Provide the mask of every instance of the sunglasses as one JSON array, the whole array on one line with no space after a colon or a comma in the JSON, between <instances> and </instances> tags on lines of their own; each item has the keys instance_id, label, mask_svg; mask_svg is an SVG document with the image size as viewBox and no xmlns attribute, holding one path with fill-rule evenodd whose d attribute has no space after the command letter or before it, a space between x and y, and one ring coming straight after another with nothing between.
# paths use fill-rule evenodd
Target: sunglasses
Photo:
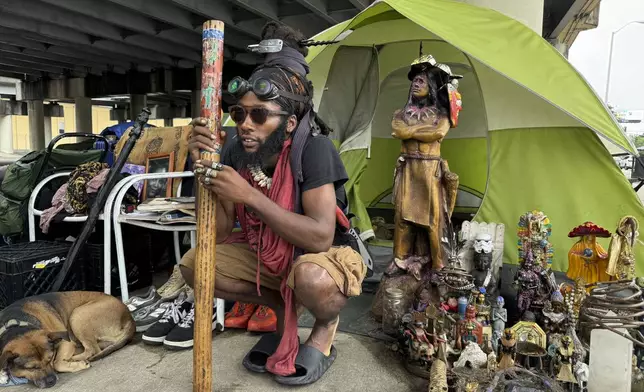
<instances>
[{"instance_id":1,"label":"sunglasses","mask_svg":"<svg viewBox=\"0 0 644 392\"><path fill-rule=\"evenodd\" d=\"M290 113L283 111L272 111L262 107L246 108L242 106L238 105L233 106L229 107L229 113L231 118L236 124L240 124L244 122L249 115L251 119L255 124L259 125L263 125L267 120L269 116L279 116L290 115Z\"/></svg>"}]
</instances>

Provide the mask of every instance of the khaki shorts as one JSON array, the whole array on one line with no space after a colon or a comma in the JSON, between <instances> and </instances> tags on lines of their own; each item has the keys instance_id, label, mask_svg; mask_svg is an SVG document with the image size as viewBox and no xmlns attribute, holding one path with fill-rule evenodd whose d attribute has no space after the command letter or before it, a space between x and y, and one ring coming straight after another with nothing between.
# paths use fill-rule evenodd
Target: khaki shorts
<instances>
[{"instance_id":1,"label":"khaki shorts","mask_svg":"<svg viewBox=\"0 0 644 392\"><path fill-rule=\"evenodd\" d=\"M297 265L303 263L313 263L326 270L337 285L340 291L345 295L350 297L359 295L361 291L361 285L367 270L360 254L349 247L333 247L328 252L302 255L294 262L288 277L288 284L293 290L295 286L294 271ZM237 244L218 244L216 248L216 274L235 280L239 280L256 283L257 255L245 242ZM281 277L269 274L262 265L260 275L260 285L279 292ZM181 265L194 270L196 250L191 248L182 258Z\"/></svg>"}]
</instances>

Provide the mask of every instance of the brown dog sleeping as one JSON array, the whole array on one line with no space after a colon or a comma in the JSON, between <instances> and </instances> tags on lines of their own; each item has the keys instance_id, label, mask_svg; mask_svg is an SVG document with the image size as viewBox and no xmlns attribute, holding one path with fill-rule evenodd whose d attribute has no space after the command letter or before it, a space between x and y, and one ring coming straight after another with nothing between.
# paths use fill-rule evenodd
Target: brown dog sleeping
<instances>
[{"instance_id":1,"label":"brown dog sleeping","mask_svg":"<svg viewBox=\"0 0 644 392\"><path fill-rule=\"evenodd\" d=\"M28 379L41 388L51 387L57 383L57 372L75 372L89 368L89 362L100 359L126 345L132 338L135 332L135 323L126 306L116 298L102 293L94 292L75 291L71 292L52 293L31 297L15 302L0 312L0 370L8 369L13 376Z\"/></svg>"}]
</instances>

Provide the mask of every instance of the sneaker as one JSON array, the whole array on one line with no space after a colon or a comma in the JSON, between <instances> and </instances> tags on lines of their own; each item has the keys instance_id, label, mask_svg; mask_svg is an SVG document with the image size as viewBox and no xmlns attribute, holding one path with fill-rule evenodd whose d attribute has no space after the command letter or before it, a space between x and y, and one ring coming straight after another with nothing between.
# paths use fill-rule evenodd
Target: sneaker
<instances>
[{"instance_id":1,"label":"sneaker","mask_svg":"<svg viewBox=\"0 0 644 392\"><path fill-rule=\"evenodd\" d=\"M166 312L169 308L173 306L173 302L163 301L165 300L160 300L155 303L144 308L138 310L133 314L133 318L135 322L136 326L136 332L145 332L151 326L157 322Z\"/></svg>"},{"instance_id":2,"label":"sneaker","mask_svg":"<svg viewBox=\"0 0 644 392\"><path fill-rule=\"evenodd\" d=\"M136 296L131 298L124 302L130 312L135 312L138 310L153 304L161 298L153 285L148 290L144 296Z\"/></svg>"},{"instance_id":3,"label":"sneaker","mask_svg":"<svg viewBox=\"0 0 644 392\"><path fill-rule=\"evenodd\" d=\"M172 274L166 283L159 288L158 293L163 299L170 300L176 298L180 292L184 290L186 286L186 283L181 273L179 265L175 265Z\"/></svg>"},{"instance_id":4,"label":"sneaker","mask_svg":"<svg viewBox=\"0 0 644 392\"><path fill-rule=\"evenodd\" d=\"M168 334L163 342L164 346L171 350L179 350L192 348L194 344L194 316L195 308L193 303L193 305L189 312L177 326ZM213 308L212 325L212 331L214 331L216 327L216 307Z\"/></svg>"},{"instance_id":5,"label":"sneaker","mask_svg":"<svg viewBox=\"0 0 644 392\"><path fill-rule=\"evenodd\" d=\"M175 300L165 312L159 321L150 326L145 332L142 337L143 342L148 344L155 345L163 344L165 338L173 329L178 324L186 317L193 305L191 302L187 301L188 295L183 291Z\"/></svg>"},{"instance_id":6,"label":"sneaker","mask_svg":"<svg viewBox=\"0 0 644 392\"><path fill-rule=\"evenodd\" d=\"M246 329L250 320L258 306L255 304L240 302L236 302L230 312L226 313L224 324L225 328L237 328Z\"/></svg>"},{"instance_id":7,"label":"sneaker","mask_svg":"<svg viewBox=\"0 0 644 392\"><path fill-rule=\"evenodd\" d=\"M277 318L275 312L267 306L262 305L257 308L257 310L249 320L247 330L251 332L275 332L277 329Z\"/></svg>"}]
</instances>

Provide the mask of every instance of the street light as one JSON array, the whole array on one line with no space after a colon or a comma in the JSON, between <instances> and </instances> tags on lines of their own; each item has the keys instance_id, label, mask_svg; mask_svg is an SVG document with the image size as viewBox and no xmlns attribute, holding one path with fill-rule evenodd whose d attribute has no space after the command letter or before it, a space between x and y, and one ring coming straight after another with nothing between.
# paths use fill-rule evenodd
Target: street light
<instances>
[{"instance_id":1,"label":"street light","mask_svg":"<svg viewBox=\"0 0 644 392\"><path fill-rule=\"evenodd\" d=\"M644 21L631 21L612 33L611 36L609 55L608 69L605 93L605 101L608 105L609 91L610 82L612 63L612 58L614 41L615 35L625 28L633 24L644 24Z\"/></svg>"}]
</instances>

